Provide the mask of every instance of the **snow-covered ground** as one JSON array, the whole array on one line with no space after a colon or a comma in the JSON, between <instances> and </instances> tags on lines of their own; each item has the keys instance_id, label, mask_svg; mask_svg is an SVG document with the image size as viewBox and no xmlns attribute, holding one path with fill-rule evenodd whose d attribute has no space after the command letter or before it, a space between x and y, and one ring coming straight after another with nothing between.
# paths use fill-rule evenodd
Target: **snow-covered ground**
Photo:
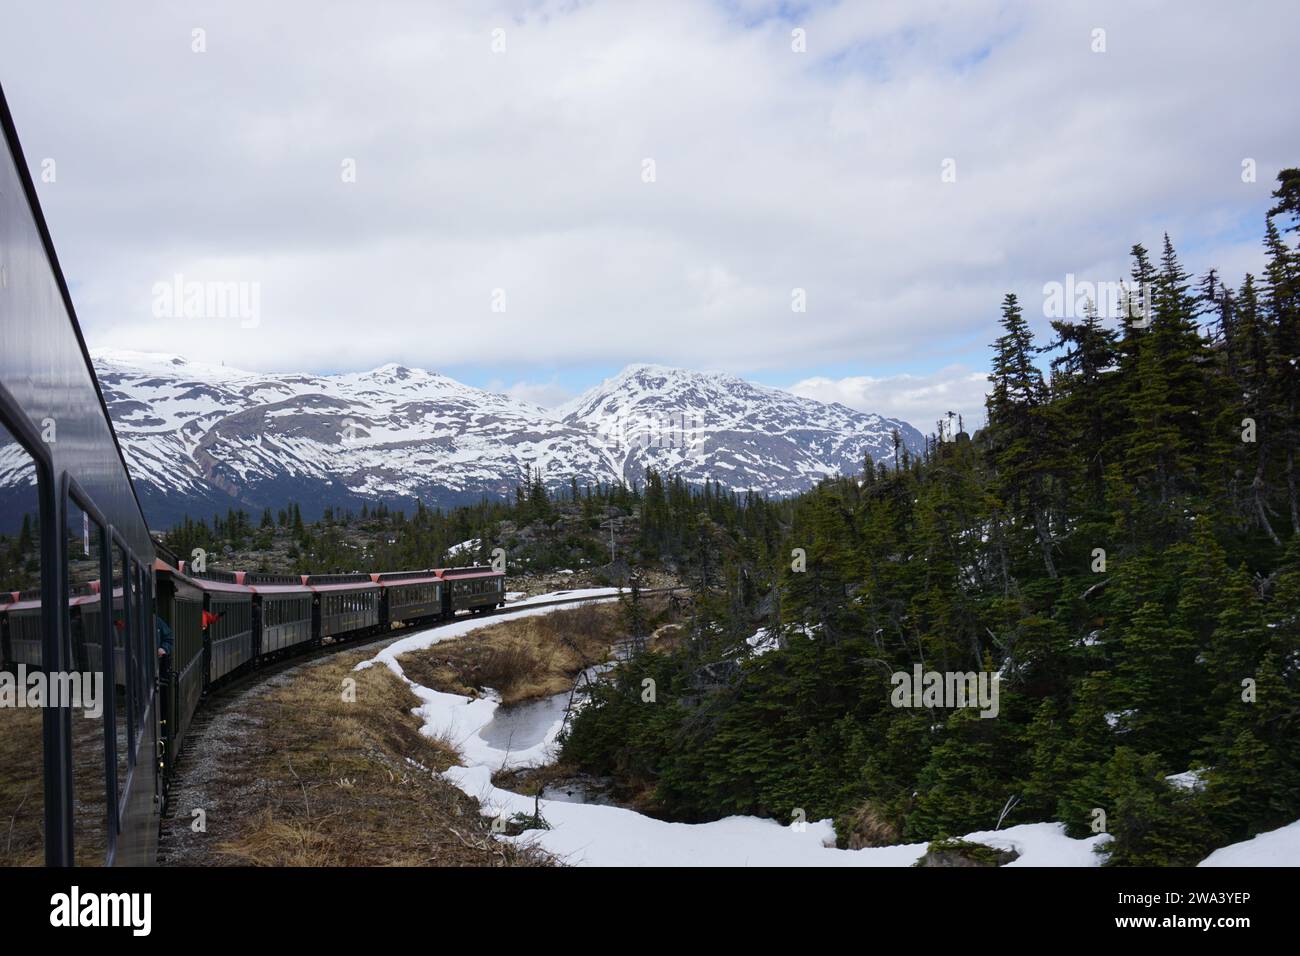
<instances>
[{"instance_id":1,"label":"snow-covered ground","mask_svg":"<svg viewBox=\"0 0 1300 956\"><path fill-rule=\"evenodd\" d=\"M1204 769L1193 769L1176 774L1165 776L1166 781L1171 785L1181 789L1197 791L1204 789Z\"/></svg>"},{"instance_id":2,"label":"snow-covered ground","mask_svg":"<svg viewBox=\"0 0 1300 956\"><path fill-rule=\"evenodd\" d=\"M447 550L448 557L457 557L464 553L471 553L478 550L481 545L480 539L471 539L451 546Z\"/></svg>"},{"instance_id":3,"label":"snow-covered ground","mask_svg":"<svg viewBox=\"0 0 1300 956\"><path fill-rule=\"evenodd\" d=\"M759 656L779 647L779 642L777 636L769 632L768 628L760 628L755 634L746 639L748 645L752 648L754 656Z\"/></svg>"},{"instance_id":4,"label":"snow-covered ground","mask_svg":"<svg viewBox=\"0 0 1300 956\"><path fill-rule=\"evenodd\" d=\"M831 820L786 825L764 818L737 816L699 825L661 821L625 808L542 800L539 812L553 829L528 831L515 839L537 845L571 864L602 866L824 866L908 867L926 852L926 842L850 851L837 849ZM1021 855L1011 866L1098 866L1102 860L1092 849L1104 836L1077 841L1065 836L1061 824L1039 823L971 834L966 839L1015 850ZM491 782L490 766L453 767L442 775L479 801L488 815L510 817L517 813L532 815L534 799L497 788Z\"/></svg>"},{"instance_id":5,"label":"snow-covered ground","mask_svg":"<svg viewBox=\"0 0 1300 956\"><path fill-rule=\"evenodd\" d=\"M1300 867L1300 820L1278 829L1259 834L1252 839L1227 846L1215 851L1198 865L1202 867L1275 866Z\"/></svg>"},{"instance_id":6,"label":"snow-covered ground","mask_svg":"<svg viewBox=\"0 0 1300 956\"><path fill-rule=\"evenodd\" d=\"M419 685L407 678L397 660L399 656L428 648L438 643L462 637L475 630L507 621L548 613L556 607L528 607L538 603L567 597L584 598L596 602L616 600L619 592L617 588L594 588L550 593L514 602L510 607L520 609L484 618L467 618L433 629L422 631L389 644L373 658L357 665L357 671L382 663L404 680L423 703L414 712L423 720L421 731L429 736L444 737L461 752L470 765L495 769L543 765L549 760L562 724L562 715L555 718L540 740L529 747L517 750L504 749L486 740L480 732L491 724L500 702L492 697L473 698L439 692Z\"/></svg>"},{"instance_id":7,"label":"snow-covered ground","mask_svg":"<svg viewBox=\"0 0 1300 956\"><path fill-rule=\"evenodd\" d=\"M837 850L831 820L786 824L763 818L735 816L700 825L664 822L621 807L543 799L538 807L550 830L531 830L510 839L539 846L569 864L603 866L911 866L926 850L925 842L855 850ZM564 711L556 701L539 702L532 712L545 724L522 729L524 747L511 748L500 724L493 726L500 703L490 697L476 699L438 692L409 681L396 658L505 620L548 613L555 607L527 607L566 596L606 602L617 598L618 589L596 588L543 594L511 604L515 611L485 619L468 619L396 641L356 669L382 664L404 679L422 703L416 710L426 735L448 738L462 753L467 765L450 768L443 777L480 802L485 815L507 819L517 813L532 816L535 799L493 786L490 776L498 769L542 765L553 759ZM1016 851L1020 857L1008 866L1099 866L1103 859L1094 849L1109 839L1105 834L1079 840L1067 837L1060 823L1035 823L967 834L965 840ZM1299 823L1220 850L1203 861L1204 866L1300 864L1300 827Z\"/></svg>"}]
</instances>

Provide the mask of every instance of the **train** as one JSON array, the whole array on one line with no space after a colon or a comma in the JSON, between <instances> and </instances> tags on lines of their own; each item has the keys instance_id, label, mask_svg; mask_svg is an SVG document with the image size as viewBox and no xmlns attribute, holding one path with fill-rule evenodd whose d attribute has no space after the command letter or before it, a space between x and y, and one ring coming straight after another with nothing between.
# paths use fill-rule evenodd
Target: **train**
<instances>
[{"instance_id":1,"label":"train","mask_svg":"<svg viewBox=\"0 0 1300 956\"><path fill-rule=\"evenodd\" d=\"M160 549L147 576L125 585L119 579L106 591L99 580L69 586L67 615L72 674L112 676L113 708L118 716L118 745L147 734L158 742L157 778L164 797L188 730L206 695L238 676L310 648L382 635L392 630L430 626L464 613L481 614L505 605L505 573L488 566L447 567L395 572L297 575L223 570L195 570ZM46 674L41 591L0 592L0 676ZM77 866L109 862L109 828L82 827L83 842L74 840L73 851ZM13 857L0 850L0 863L23 863L23 854ZM112 767L116 756L106 746L102 765ZM73 792L74 813L85 812L80 794ZM107 814L108 801L92 801L94 812ZM162 633L169 635L171 648L160 655ZM141 725L156 711L157 725L149 729ZM154 640L138 640L141 629L153 634Z\"/></svg>"},{"instance_id":2,"label":"train","mask_svg":"<svg viewBox=\"0 0 1300 956\"><path fill-rule=\"evenodd\" d=\"M464 612L479 614L505 605L505 574L486 565L377 573L288 575L238 571L190 571L182 561L175 566L160 558L155 561L155 612L172 632L172 652L160 658L159 680L164 784L169 776L201 697L237 674L312 647L383 634L393 629L428 626Z\"/></svg>"},{"instance_id":3,"label":"train","mask_svg":"<svg viewBox=\"0 0 1300 956\"><path fill-rule=\"evenodd\" d=\"M349 574L280 575L200 568L171 555L154 540L127 468L2 88L0 122L6 148L0 151L0 228L0 464L12 479L0 488L0 521L7 545L0 553L0 815L0 865L69 866L155 864L166 789L188 729L206 694L245 673L308 648L432 623L463 613L485 613L505 601L505 570L476 566ZM160 657L161 636L170 633L171 650Z\"/></svg>"}]
</instances>

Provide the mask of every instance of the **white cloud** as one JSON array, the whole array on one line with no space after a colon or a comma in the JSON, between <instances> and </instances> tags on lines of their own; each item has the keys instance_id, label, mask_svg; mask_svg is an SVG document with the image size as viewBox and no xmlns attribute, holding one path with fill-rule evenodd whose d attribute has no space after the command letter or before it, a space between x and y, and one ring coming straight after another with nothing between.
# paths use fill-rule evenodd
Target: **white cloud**
<instances>
[{"instance_id":1,"label":"white cloud","mask_svg":"<svg viewBox=\"0 0 1300 956\"><path fill-rule=\"evenodd\" d=\"M518 381L508 387L498 383L489 384L489 388L494 391L499 391L517 400L529 403L549 410L554 409L574 398L577 393L552 379L547 382Z\"/></svg>"},{"instance_id":2,"label":"white cloud","mask_svg":"<svg viewBox=\"0 0 1300 956\"><path fill-rule=\"evenodd\" d=\"M1277 90L1291 87L1300 6L1276 1L1241 10L1213 2L885 4L817 4L784 21L778 4L527 2L353 5L324 17L315 3L238 1L201 9L153 0L123 6L51 0L10 10L0 40L5 85L30 163L56 158L59 178L38 188L91 345L166 351L253 368L360 369L394 361L426 367L510 367L530 382L563 367L607 368L638 360L775 378L784 369L907 367L971 360L970 343L992 342L1001 294L1018 290L1028 306L1049 279L1126 273L1128 245L1171 232L1198 271L1226 254L1232 267L1258 267L1259 253L1229 234L1245 215L1259 234L1275 169L1299 162L1300 114L1277 108ZM193 280L258 282L262 318L254 329L223 321L152 319L149 289L179 273ZM1260 182L1240 182L1241 158L1257 160ZM1090 52L1095 26L1108 29L1108 53ZM807 53L790 51L792 26L806 29ZM807 290L808 313L790 312L794 287ZM207 29L207 53L191 52L193 27ZM957 182L940 182L943 159L956 159ZM491 52L492 29L505 29L506 53ZM656 160L657 181L641 181L645 157ZM356 160L356 183L341 180L343 160ZM505 290L506 312L491 311L494 289ZM936 410L918 399L919 426Z\"/></svg>"},{"instance_id":3,"label":"white cloud","mask_svg":"<svg viewBox=\"0 0 1300 956\"><path fill-rule=\"evenodd\" d=\"M984 400L988 390L987 373L973 371L963 366L954 365L925 376L907 374L878 378L854 376L837 379L815 377L801 380L788 389L795 394L825 402L838 402L849 407L905 420L927 434L935 433L938 420L945 419L949 411L961 416L966 430L971 432L983 424L985 416Z\"/></svg>"}]
</instances>

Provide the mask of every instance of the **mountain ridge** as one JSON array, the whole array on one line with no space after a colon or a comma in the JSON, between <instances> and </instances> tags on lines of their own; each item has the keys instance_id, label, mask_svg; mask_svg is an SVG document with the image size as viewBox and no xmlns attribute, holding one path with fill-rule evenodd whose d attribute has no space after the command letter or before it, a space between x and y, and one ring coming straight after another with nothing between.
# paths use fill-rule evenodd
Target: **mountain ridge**
<instances>
[{"instance_id":1,"label":"mountain ridge","mask_svg":"<svg viewBox=\"0 0 1300 956\"><path fill-rule=\"evenodd\" d=\"M147 518L155 527L236 508L278 508L293 499L309 518L329 507L358 507L365 502L449 507L507 495L539 469L549 486L642 480L650 466L692 482L715 480L731 488L781 496L803 490L825 476L860 472L864 453L886 463L893 458L892 431L898 429L904 446L916 452L925 441L916 429L904 422L809 399L720 372L699 372L646 363L634 363L560 407L552 409L465 384L443 374L392 362L367 371L334 373L257 372L187 360L178 354L92 348L91 358ZM0 497L20 479L12 466L0 472Z\"/></svg>"}]
</instances>

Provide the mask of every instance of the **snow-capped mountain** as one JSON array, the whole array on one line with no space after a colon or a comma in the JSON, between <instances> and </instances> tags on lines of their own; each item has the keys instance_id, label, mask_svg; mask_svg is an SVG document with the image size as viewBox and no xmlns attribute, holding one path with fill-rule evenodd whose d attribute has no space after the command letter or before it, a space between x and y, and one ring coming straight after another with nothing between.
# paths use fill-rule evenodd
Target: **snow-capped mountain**
<instances>
[{"instance_id":1,"label":"snow-capped mountain","mask_svg":"<svg viewBox=\"0 0 1300 956\"><path fill-rule=\"evenodd\" d=\"M893 462L895 430L904 446L916 453L925 443L920 432L905 422L793 395L786 391L754 384L733 376L641 364L631 366L557 410L567 424L598 433L619 474L629 481L640 481L648 467L695 482L713 479L733 487L780 495L806 490L824 477L861 473L865 454L877 462Z\"/></svg>"},{"instance_id":2,"label":"snow-capped mountain","mask_svg":"<svg viewBox=\"0 0 1300 956\"><path fill-rule=\"evenodd\" d=\"M804 490L826 475L860 472L864 453L879 461L892 461L894 428L908 447L920 448L923 437L908 424L811 400L723 375L640 365L630 367L563 408L552 411L460 383L442 375L392 364L367 372L327 375L258 373L192 362L175 355L99 350L91 357L148 520L161 528L186 515L205 516L231 508L277 508L296 500L309 519L328 506L359 507L363 501L447 506L508 494L536 468L550 484L640 481L649 465L694 482L711 478L737 489L783 494ZM30 479L23 457L0 451L0 493Z\"/></svg>"},{"instance_id":3,"label":"snow-capped mountain","mask_svg":"<svg viewBox=\"0 0 1300 956\"><path fill-rule=\"evenodd\" d=\"M324 507L412 499L444 506L508 494L533 469L540 468L550 481L609 481L609 459L588 432L556 420L542 409L432 373L392 364L367 372L326 375L256 373L188 362L177 356L99 350L91 354L116 429L149 518L164 524L180 513L207 513L208 506L278 507L293 499L310 515Z\"/></svg>"}]
</instances>

